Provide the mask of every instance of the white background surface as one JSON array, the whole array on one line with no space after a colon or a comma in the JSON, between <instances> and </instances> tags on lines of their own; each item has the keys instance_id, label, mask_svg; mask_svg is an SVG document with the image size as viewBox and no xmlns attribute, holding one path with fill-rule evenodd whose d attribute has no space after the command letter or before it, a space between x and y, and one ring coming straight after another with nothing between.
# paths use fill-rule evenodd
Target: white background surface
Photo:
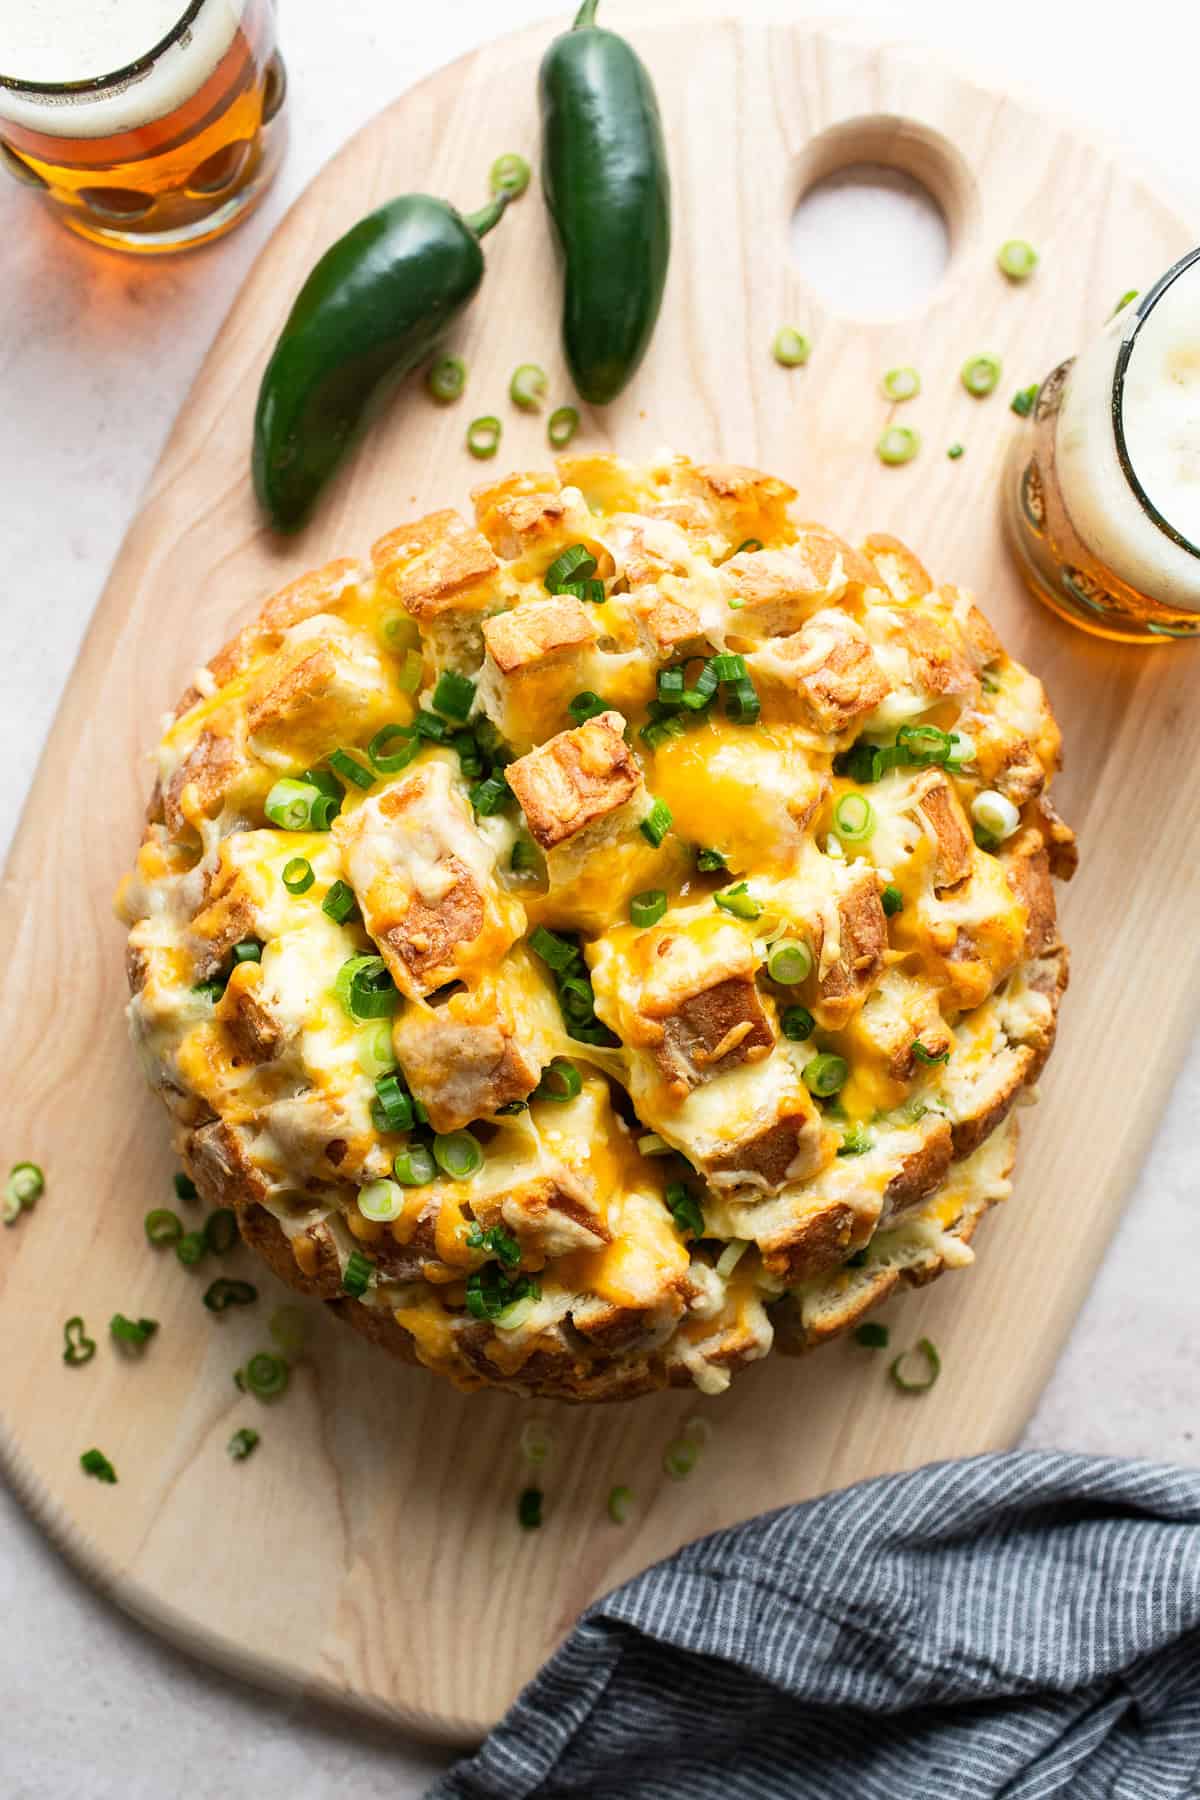
<instances>
[{"instance_id":1,"label":"white background surface","mask_svg":"<svg viewBox=\"0 0 1200 1800\"><path fill-rule=\"evenodd\" d=\"M549 0L447 0L433 7L378 0L282 0L281 37L291 76L292 143L281 179L258 214L218 247L152 265L94 250L56 226L24 192L0 178L0 663L0 842L7 843L82 633L179 405L243 275L285 208L344 139L405 87L490 35L543 17ZM0 1485L0 1793L4 1800L256 1800L419 1796L444 1756L363 1724L263 1696L207 1671L144 1634L76 1579ZM1025 1441L1030 1444L1199 1462L1200 1335L1195 1328L1200 1258L1193 1131L1200 1111L1200 1055L1192 1050L1123 1226ZM871 9L882 35L925 43L984 75L1024 87L1102 129L1151 166L1200 227L1200 187L1183 172L1195 168L1193 60L1178 54L1181 13L1173 0L1141 0L1135 17L1104 30L1104 12L1077 0L1010 0L1000 12L951 0L896 0ZM809 231L841 235L846 218L810 220ZM656 9L687 11L683 0L657 0Z\"/></svg>"}]
</instances>

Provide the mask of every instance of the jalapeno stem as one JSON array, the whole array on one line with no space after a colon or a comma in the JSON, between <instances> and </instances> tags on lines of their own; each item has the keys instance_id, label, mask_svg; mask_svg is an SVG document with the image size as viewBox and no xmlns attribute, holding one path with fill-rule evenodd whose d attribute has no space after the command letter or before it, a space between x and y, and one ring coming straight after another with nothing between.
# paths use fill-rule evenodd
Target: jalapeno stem
<instances>
[{"instance_id":1,"label":"jalapeno stem","mask_svg":"<svg viewBox=\"0 0 1200 1800\"><path fill-rule=\"evenodd\" d=\"M497 224L504 213L512 197L507 191L501 191L486 205L472 214L464 215L464 221L478 238L482 238Z\"/></svg>"},{"instance_id":2,"label":"jalapeno stem","mask_svg":"<svg viewBox=\"0 0 1200 1800\"><path fill-rule=\"evenodd\" d=\"M578 30L593 27L595 23L595 16L599 0L584 0L574 20L572 30Z\"/></svg>"}]
</instances>

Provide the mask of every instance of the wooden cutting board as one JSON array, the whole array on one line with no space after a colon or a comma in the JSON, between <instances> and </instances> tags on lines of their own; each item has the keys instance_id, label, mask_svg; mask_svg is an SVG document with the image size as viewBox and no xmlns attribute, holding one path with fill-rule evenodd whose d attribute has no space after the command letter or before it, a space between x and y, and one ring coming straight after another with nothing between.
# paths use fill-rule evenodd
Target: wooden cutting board
<instances>
[{"instance_id":1,"label":"wooden cutting board","mask_svg":"<svg viewBox=\"0 0 1200 1800\"><path fill-rule=\"evenodd\" d=\"M578 441L640 455L662 445L763 465L799 486L805 511L849 535L894 530L916 545L939 577L973 585L1012 650L1046 678L1069 747L1060 805L1081 832L1084 866L1064 911L1075 974L1041 1108L1027 1115L1016 1195L979 1233L980 1263L886 1309L898 1345L928 1333L944 1353L941 1385L920 1401L894 1392L881 1358L840 1343L801 1363L772 1357L716 1401L670 1396L592 1411L459 1394L422 1372L395 1367L321 1313L285 1400L272 1409L237 1395L230 1372L267 1339L266 1318L282 1293L264 1271L254 1315L210 1316L199 1303L206 1277L145 1246L142 1214L171 1200L166 1118L146 1091L125 1038L122 939L109 898L136 845L158 719L200 662L283 581L436 505L461 505L483 472L462 449L468 418L496 411L506 430L493 472L545 462L544 425L507 405L508 374L526 359L548 367L555 403L570 398L556 341L557 276L536 188L487 242L487 287L456 342L471 368L466 400L446 410L407 390L298 539L274 541L257 524L246 469L257 380L282 317L309 264L361 213L396 192L419 187L476 206L497 151L536 153L535 71L549 28L495 43L410 92L354 138L297 203L259 259L198 377L112 575L63 702L14 848L0 910L8 1021L0 1057L6 1161L35 1157L49 1176L38 1210L0 1237L0 1454L17 1489L57 1543L126 1609L189 1648L258 1681L308 1691L449 1739L470 1739L493 1721L591 1598L699 1533L876 1472L1011 1444L1031 1411L1108 1240L1191 1028L1200 970L1200 786L1185 776L1200 749L1194 650L1116 650L1062 626L1024 597L1004 552L997 515L998 469L1015 421L1006 398L1085 342L1126 287L1144 286L1189 244L1188 228L1121 164L1072 129L944 70L928 55L824 29L718 19L648 23L614 4L608 22L631 33L657 80L671 145L676 247L659 333L639 379ZM828 312L789 257L787 226L797 197L818 176L861 161L901 167L925 181L947 213L953 253L943 282L919 316L866 326ZM925 453L905 469L882 468L871 449L887 417L879 374L904 362L921 369L925 392L902 416L924 433ZM521 1424L533 1416L553 1429L545 1528L525 1536L515 1522ZM698 1473L680 1485L661 1475L661 1449L692 1412L715 1427ZM127 1363L106 1341L115 1310L162 1321L143 1360ZM1034 281L1012 289L993 268L997 244L1027 236L1044 257ZM964 357L985 348L1004 357L1001 392L977 403L956 380ZM785 373L768 353L780 323L799 323L815 345L808 368ZM102 1347L85 1369L61 1363L62 1321L80 1312ZM84 1479L77 1457L95 1443L117 1464L117 1488ZM607 1521L604 1497L620 1481L638 1496L623 1530ZM226 1440L243 1423L263 1433L253 1460L231 1464Z\"/></svg>"}]
</instances>

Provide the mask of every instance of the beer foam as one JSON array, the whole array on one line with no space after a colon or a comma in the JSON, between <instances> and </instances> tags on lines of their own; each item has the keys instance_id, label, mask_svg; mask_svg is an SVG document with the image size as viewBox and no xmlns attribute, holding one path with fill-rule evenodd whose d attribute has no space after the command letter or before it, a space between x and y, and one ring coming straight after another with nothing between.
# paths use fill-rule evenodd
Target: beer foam
<instances>
[{"instance_id":1,"label":"beer foam","mask_svg":"<svg viewBox=\"0 0 1200 1800\"><path fill-rule=\"evenodd\" d=\"M149 54L174 29L189 8L183 0L33 0L0 4L0 75L30 83L58 84L90 80L117 72ZM33 96L0 87L0 133L5 117L34 131L62 137L100 137L131 130L169 114L201 87L231 45L250 0L206 0L180 40L162 52L148 72L86 96Z\"/></svg>"},{"instance_id":2,"label":"beer foam","mask_svg":"<svg viewBox=\"0 0 1200 1800\"><path fill-rule=\"evenodd\" d=\"M1200 612L1200 559L1169 538L1147 514L1130 486L1119 461L1112 415L1112 389L1118 350L1137 330L1124 375L1121 415L1128 459L1146 496L1164 519L1192 544L1200 547L1200 265L1197 261L1175 278L1139 325L1133 306L1119 313L1099 339L1077 358L1068 377L1056 433L1056 465L1065 507L1081 539L1114 573L1148 597L1180 609Z\"/></svg>"}]
</instances>

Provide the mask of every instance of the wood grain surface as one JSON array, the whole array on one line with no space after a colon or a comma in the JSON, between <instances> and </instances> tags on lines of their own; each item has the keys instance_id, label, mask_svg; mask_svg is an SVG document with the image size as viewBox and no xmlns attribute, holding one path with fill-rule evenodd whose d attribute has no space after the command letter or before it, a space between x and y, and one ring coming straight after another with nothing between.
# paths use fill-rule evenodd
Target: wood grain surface
<instances>
[{"instance_id":1,"label":"wood grain surface","mask_svg":"<svg viewBox=\"0 0 1200 1800\"><path fill-rule=\"evenodd\" d=\"M1015 421L1005 399L1087 340L1123 289L1152 279L1188 244L1187 227L1120 163L1075 131L943 69L929 56L831 28L708 20L654 23L614 4L607 22L630 33L655 74L670 139L676 244L663 315L644 371L615 406L586 418L580 442L637 456L661 445L762 465L797 484L806 512L851 537L886 529L914 543L937 577L972 585L1013 651L1046 679L1068 744L1059 805L1080 832L1085 863L1064 909L1075 974L1040 1109L1026 1116L1015 1198L979 1232L979 1264L885 1309L898 1345L927 1332L942 1348L945 1372L933 1396L914 1401L890 1388L882 1359L841 1343L799 1363L772 1357L716 1401L670 1396L592 1411L456 1393L423 1372L398 1368L313 1308L313 1337L284 1401L271 1409L236 1393L230 1373L266 1336L266 1317L284 1292L240 1250L227 1268L260 1281L259 1307L215 1318L199 1304L206 1277L145 1246L142 1214L171 1200L166 1119L145 1089L125 1036L122 943L110 896L136 845L159 718L201 661L284 580L436 505L465 504L480 471L462 449L468 419L496 411L506 430L493 472L545 462L544 421L514 412L505 393L513 366L534 359L549 369L554 404L570 398L557 343L557 278L537 185L487 241L487 285L454 343L471 367L466 399L445 409L406 389L300 537L272 540L255 517L246 468L256 387L283 313L312 260L362 212L398 191L420 187L475 207L498 150L536 155L535 68L550 29L492 44L403 97L348 144L288 215L254 269L200 373L100 603L34 785L3 888L0 935L8 1007L0 1058L6 1158L36 1158L49 1177L38 1209L0 1237L0 1457L17 1490L59 1545L126 1609L191 1649L256 1680L306 1690L449 1739L471 1739L493 1721L591 1598L698 1533L866 1475L1011 1443L1027 1418L1104 1250L1188 1036L1198 990L1200 786L1186 778L1200 729L1187 702L1195 652L1117 649L1069 630L1024 598L1001 544L998 472ZM786 228L798 196L822 173L869 160L915 172L941 201L952 231L946 277L920 316L866 325L828 313L789 256ZM905 362L921 369L925 393L902 413L926 447L906 469L882 468L871 449L888 416L879 374ZM543 1530L518 1532L519 1431L532 1415L553 1429ZM661 1474L662 1448L692 1412L715 1428L697 1475L677 1485ZM995 247L1012 234L1033 240L1044 258L1034 281L1013 289L994 270ZM124 1360L106 1340L115 1310L163 1322L142 1360ZM978 403L956 381L966 355L986 348L1005 359L1001 392ZM780 323L798 323L815 345L808 368L785 373L768 353ZM79 1311L101 1344L93 1363L76 1370L61 1363L63 1319ZM77 1457L95 1443L116 1463L117 1488L84 1479ZM616 1481L638 1497L624 1529L608 1523L604 1497ZM256 1456L235 1466L225 1443L243 1423L263 1433Z\"/></svg>"}]
</instances>

